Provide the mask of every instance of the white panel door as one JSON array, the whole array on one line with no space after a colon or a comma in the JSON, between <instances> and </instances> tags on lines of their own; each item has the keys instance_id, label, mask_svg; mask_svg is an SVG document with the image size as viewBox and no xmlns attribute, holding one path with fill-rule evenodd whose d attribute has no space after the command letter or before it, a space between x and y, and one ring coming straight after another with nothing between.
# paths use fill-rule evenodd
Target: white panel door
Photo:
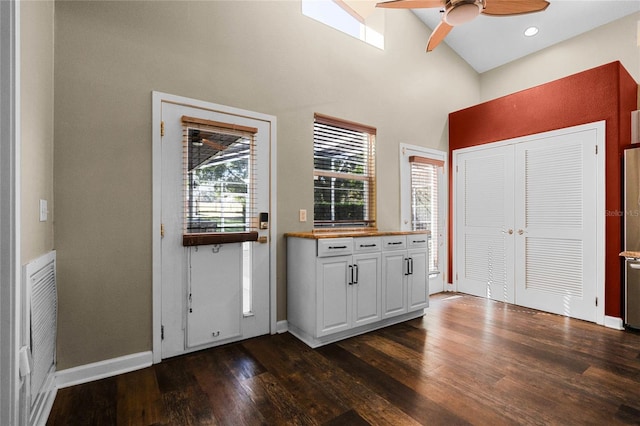
<instances>
[{"instance_id":1,"label":"white panel door","mask_svg":"<svg viewBox=\"0 0 640 426\"><path fill-rule=\"evenodd\" d=\"M458 291L474 295L511 303L515 301L513 282L514 277L513 198L514 179L513 146L502 146L466 152L457 155L456 178L456 241L457 270L455 276Z\"/></svg>"},{"instance_id":2,"label":"white panel door","mask_svg":"<svg viewBox=\"0 0 640 426\"><path fill-rule=\"evenodd\" d=\"M392 317L407 312L406 281L405 277L407 265L406 258L406 250L398 251L383 252L382 257L382 312L383 318Z\"/></svg>"},{"instance_id":3,"label":"white panel door","mask_svg":"<svg viewBox=\"0 0 640 426\"><path fill-rule=\"evenodd\" d=\"M250 117L250 113L210 104L203 106L189 105L163 100L161 104L161 115L164 131L161 140L161 165L160 212L163 234L160 245L161 281L161 318L162 326L161 357L165 358L215 345L270 333L270 261L269 226L259 228L258 233L265 243L257 242L245 242L241 250L236 243L230 243L237 249L223 248L224 256L213 256L189 266L189 248L182 245L185 231L185 194L189 190L183 178L186 161L182 152L189 149L184 142L183 116L220 123L255 128L255 172L252 184L248 185L254 193L252 211L270 213L270 122ZM240 321L240 334L229 331L229 338L222 338L223 334L215 335L219 327L212 322L214 315L199 314L204 311L217 309L221 296L227 297L229 289L242 288L243 284L248 289L240 297L244 299L239 306L235 300L225 310L229 322ZM217 245L200 245L200 250L211 252ZM198 313L190 312L190 302L197 300ZM208 340L204 338L203 330L211 329ZM258 216L250 219L257 224ZM202 281L208 275L211 279ZM223 275L226 282L221 281ZM232 262L228 256L233 256Z\"/></svg>"},{"instance_id":4,"label":"white panel door","mask_svg":"<svg viewBox=\"0 0 640 426\"><path fill-rule=\"evenodd\" d=\"M353 326L358 326L381 320L381 253L370 253L368 254L359 254L353 256L354 279L352 284L353 302L353 315L352 313Z\"/></svg>"},{"instance_id":5,"label":"white panel door","mask_svg":"<svg viewBox=\"0 0 640 426\"><path fill-rule=\"evenodd\" d=\"M352 256L336 256L334 257L319 258L317 261L317 274L316 281L318 286L316 295L317 299L317 335L318 337L346 330L350 327L350 320L349 316L351 311L350 307L352 302L349 282L350 282Z\"/></svg>"},{"instance_id":6,"label":"white panel door","mask_svg":"<svg viewBox=\"0 0 640 426\"><path fill-rule=\"evenodd\" d=\"M589 321L596 321L597 255L596 234L596 181L597 177L596 130L589 130L518 143L515 147L517 177L515 191L516 207L515 211L516 283L516 304Z\"/></svg>"},{"instance_id":7,"label":"white panel door","mask_svg":"<svg viewBox=\"0 0 640 426\"><path fill-rule=\"evenodd\" d=\"M410 273L407 277L407 285L408 307L409 311L428 307L429 285L429 270L428 272L429 258L428 250L426 247L423 249L414 249L407 252L410 263Z\"/></svg>"}]
</instances>

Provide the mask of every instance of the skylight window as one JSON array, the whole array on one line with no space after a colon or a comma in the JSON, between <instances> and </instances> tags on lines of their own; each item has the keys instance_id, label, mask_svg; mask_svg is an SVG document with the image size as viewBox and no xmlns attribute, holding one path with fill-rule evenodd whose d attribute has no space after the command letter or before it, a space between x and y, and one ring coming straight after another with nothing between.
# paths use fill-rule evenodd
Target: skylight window
<instances>
[{"instance_id":1,"label":"skylight window","mask_svg":"<svg viewBox=\"0 0 640 426\"><path fill-rule=\"evenodd\" d=\"M302 0L302 13L307 16L379 48L384 50L384 15L383 11L375 8L376 1L364 0Z\"/></svg>"}]
</instances>

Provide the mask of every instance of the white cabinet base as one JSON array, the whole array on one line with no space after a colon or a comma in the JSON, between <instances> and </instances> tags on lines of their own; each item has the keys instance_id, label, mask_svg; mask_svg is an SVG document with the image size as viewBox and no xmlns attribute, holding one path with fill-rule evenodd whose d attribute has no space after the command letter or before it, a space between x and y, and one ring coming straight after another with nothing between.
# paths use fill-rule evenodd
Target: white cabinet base
<instances>
[{"instance_id":1,"label":"white cabinet base","mask_svg":"<svg viewBox=\"0 0 640 426\"><path fill-rule=\"evenodd\" d=\"M312 348L423 316L428 303L428 273L426 267L428 256L427 233L397 234L393 236L343 237L321 239L293 237L287 238L287 314L289 331Z\"/></svg>"},{"instance_id":2,"label":"white cabinet base","mask_svg":"<svg viewBox=\"0 0 640 426\"><path fill-rule=\"evenodd\" d=\"M288 331L311 348L315 348L347 338L352 337L392 325L424 316L424 309L416 311L410 312L397 316L384 319L374 323L349 329L344 331L317 338L312 336L290 323L288 325Z\"/></svg>"}]
</instances>

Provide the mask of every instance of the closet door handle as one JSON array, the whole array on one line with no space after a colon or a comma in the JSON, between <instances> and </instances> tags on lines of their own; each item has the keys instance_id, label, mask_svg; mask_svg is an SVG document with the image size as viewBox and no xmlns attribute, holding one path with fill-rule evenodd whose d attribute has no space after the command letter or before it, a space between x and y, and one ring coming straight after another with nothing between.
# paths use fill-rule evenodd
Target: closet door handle
<instances>
[{"instance_id":1,"label":"closet door handle","mask_svg":"<svg viewBox=\"0 0 640 426\"><path fill-rule=\"evenodd\" d=\"M409 275L413 275L413 259L411 258L407 259L409 260L410 269L409 270Z\"/></svg>"},{"instance_id":2,"label":"closet door handle","mask_svg":"<svg viewBox=\"0 0 640 426\"><path fill-rule=\"evenodd\" d=\"M358 284L359 277L358 276L359 274L358 265L356 264L353 265L353 270L355 274L355 279L353 279L353 284Z\"/></svg>"},{"instance_id":3,"label":"closet door handle","mask_svg":"<svg viewBox=\"0 0 640 426\"><path fill-rule=\"evenodd\" d=\"M348 266L349 270L348 285L353 285L353 277L354 279L353 270L353 265L350 265Z\"/></svg>"},{"instance_id":4,"label":"closet door handle","mask_svg":"<svg viewBox=\"0 0 640 426\"><path fill-rule=\"evenodd\" d=\"M405 259L405 265L406 269L404 270L407 271L403 274L406 276L410 274L409 269L409 258L405 258L404 261Z\"/></svg>"}]
</instances>

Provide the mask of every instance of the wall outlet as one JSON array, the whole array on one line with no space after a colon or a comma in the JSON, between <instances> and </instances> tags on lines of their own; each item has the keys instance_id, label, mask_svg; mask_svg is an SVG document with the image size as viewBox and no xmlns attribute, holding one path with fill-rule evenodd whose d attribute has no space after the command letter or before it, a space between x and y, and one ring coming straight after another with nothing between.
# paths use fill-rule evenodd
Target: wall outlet
<instances>
[{"instance_id":1,"label":"wall outlet","mask_svg":"<svg viewBox=\"0 0 640 426\"><path fill-rule=\"evenodd\" d=\"M39 202L39 218L40 222L46 222L47 220L48 213L47 200L40 199Z\"/></svg>"},{"instance_id":2,"label":"wall outlet","mask_svg":"<svg viewBox=\"0 0 640 426\"><path fill-rule=\"evenodd\" d=\"M307 220L307 210L305 209L300 209L299 212L299 221L302 222L306 222Z\"/></svg>"}]
</instances>

